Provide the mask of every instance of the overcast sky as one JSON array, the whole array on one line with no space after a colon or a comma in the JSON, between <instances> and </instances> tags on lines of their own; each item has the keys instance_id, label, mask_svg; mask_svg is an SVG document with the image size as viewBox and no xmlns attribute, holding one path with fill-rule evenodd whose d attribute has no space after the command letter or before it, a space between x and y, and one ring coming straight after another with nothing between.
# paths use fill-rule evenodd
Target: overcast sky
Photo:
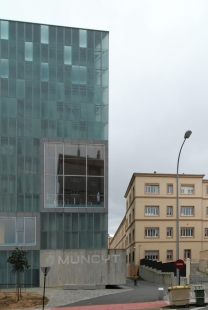
<instances>
[{"instance_id":1,"label":"overcast sky","mask_svg":"<svg viewBox=\"0 0 208 310\"><path fill-rule=\"evenodd\" d=\"M110 32L109 89L109 175L109 233L114 234L125 213L125 202L124 195L133 172L148 172L175 173L176 169L178 153L186 130L192 130L192 135L184 146L180 161L180 172L205 174L208 179L208 31L208 0L202 0L59 0L0 0L0 19L6 19L60 25L64 26L106 30Z\"/></svg>"}]
</instances>

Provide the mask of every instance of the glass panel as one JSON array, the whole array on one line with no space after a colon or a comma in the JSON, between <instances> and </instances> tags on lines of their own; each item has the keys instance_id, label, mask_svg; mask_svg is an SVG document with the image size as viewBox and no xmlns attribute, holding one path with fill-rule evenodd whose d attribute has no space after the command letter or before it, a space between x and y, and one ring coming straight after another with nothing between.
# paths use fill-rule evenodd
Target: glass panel
<instances>
[{"instance_id":1,"label":"glass panel","mask_svg":"<svg viewBox=\"0 0 208 310\"><path fill-rule=\"evenodd\" d=\"M71 177L65 176L64 181L64 192L65 206L69 205L72 207L85 207L86 201L86 178L84 177L79 177L69 176Z\"/></svg>"},{"instance_id":2,"label":"glass panel","mask_svg":"<svg viewBox=\"0 0 208 310\"><path fill-rule=\"evenodd\" d=\"M78 213L72 213L72 231L78 231Z\"/></svg>"},{"instance_id":3,"label":"glass panel","mask_svg":"<svg viewBox=\"0 0 208 310\"><path fill-rule=\"evenodd\" d=\"M75 84L79 84L79 66L72 66L72 83Z\"/></svg>"},{"instance_id":4,"label":"glass panel","mask_svg":"<svg viewBox=\"0 0 208 310\"><path fill-rule=\"evenodd\" d=\"M86 147L82 145L77 145L65 144L64 155L64 174L67 175L86 175Z\"/></svg>"},{"instance_id":5,"label":"glass panel","mask_svg":"<svg viewBox=\"0 0 208 310\"><path fill-rule=\"evenodd\" d=\"M56 99L59 101L63 101L64 99L64 84L62 83L57 83L57 88Z\"/></svg>"},{"instance_id":6,"label":"glass panel","mask_svg":"<svg viewBox=\"0 0 208 310\"><path fill-rule=\"evenodd\" d=\"M8 39L8 21L1 21L1 39Z\"/></svg>"},{"instance_id":7,"label":"glass panel","mask_svg":"<svg viewBox=\"0 0 208 310\"><path fill-rule=\"evenodd\" d=\"M80 29L79 32L79 46L82 47L87 47L87 31L85 30Z\"/></svg>"},{"instance_id":8,"label":"glass panel","mask_svg":"<svg viewBox=\"0 0 208 310\"><path fill-rule=\"evenodd\" d=\"M89 175L93 175L104 176L104 146L100 145L96 146L88 146L87 149L87 174Z\"/></svg>"},{"instance_id":9,"label":"glass panel","mask_svg":"<svg viewBox=\"0 0 208 310\"><path fill-rule=\"evenodd\" d=\"M106 32L102 32L102 49L108 49L108 33Z\"/></svg>"},{"instance_id":10,"label":"glass panel","mask_svg":"<svg viewBox=\"0 0 208 310\"><path fill-rule=\"evenodd\" d=\"M85 231L86 229L86 214L84 213L85 214L80 213L79 216L79 231Z\"/></svg>"},{"instance_id":11,"label":"glass panel","mask_svg":"<svg viewBox=\"0 0 208 310\"><path fill-rule=\"evenodd\" d=\"M88 177L87 180L87 201L88 207L103 207L104 205L104 178L102 177L97 177L99 178L93 177Z\"/></svg>"},{"instance_id":12,"label":"glass panel","mask_svg":"<svg viewBox=\"0 0 208 310\"><path fill-rule=\"evenodd\" d=\"M20 98L21 99L25 97L25 81L23 80L18 80L17 78L17 98Z\"/></svg>"},{"instance_id":13,"label":"glass panel","mask_svg":"<svg viewBox=\"0 0 208 310\"><path fill-rule=\"evenodd\" d=\"M68 213L65 213L64 216L64 231L71 231L71 227L72 229L71 224L71 220L72 214Z\"/></svg>"},{"instance_id":14,"label":"glass panel","mask_svg":"<svg viewBox=\"0 0 208 310\"><path fill-rule=\"evenodd\" d=\"M16 231L15 218L0 218L0 245L15 245L16 241L16 236L15 238Z\"/></svg>"},{"instance_id":15,"label":"glass panel","mask_svg":"<svg viewBox=\"0 0 208 310\"><path fill-rule=\"evenodd\" d=\"M100 218L101 214L98 213L97 215L95 212L94 217L94 231L100 231Z\"/></svg>"},{"instance_id":16,"label":"glass panel","mask_svg":"<svg viewBox=\"0 0 208 310\"><path fill-rule=\"evenodd\" d=\"M45 176L45 207L56 207L57 203L56 198L56 194L55 185L56 177L54 176Z\"/></svg>"},{"instance_id":17,"label":"glass panel","mask_svg":"<svg viewBox=\"0 0 208 310\"><path fill-rule=\"evenodd\" d=\"M25 60L28 61L32 61L33 59L33 43L29 42L25 42Z\"/></svg>"},{"instance_id":18,"label":"glass panel","mask_svg":"<svg viewBox=\"0 0 208 310\"><path fill-rule=\"evenodd\" d=\"M48 43L48 26L42 25L41 26L41 43L49 44Z\"/></svg>"},{"instance_id":19,"label":"glass panel","mask_svg":"<svg viewBox=\"0 0 208 310\"><path fill-rule=\"evenodd\" d=\"M72 65L71 64L71 47L69 46L64 46L64 64Z\"/></svg>"},{"instance_id":20,"label":"glass panel","mask_svg":"<svg viewBox=\"0 0 208 310\"><path fill-rule=\"evenodd\" d=\"M35 245L36 243L35 232L36 234L35 223L35 218L25 218L25 244L28 245Z\"/></svg>"},{"instance_id":21,"label":"glass panel","mask_svg":"<svg viewBox=\"0 0 208 310\"><path fill-rule=\"evenodd\" d=\"M8 60L6 59L1 59L1 77L4 78L8 78Z\"/></svg>"},{"instance_id":22,"label":"glass panel","mask_svg":"<svg viewBox=\"0 0 208 310\"><path fill-rule=\"evenodd\" d=\"M84 66L80 66L80 84L86 84L87 80L87 74L86 67Z\"/></svg>"},{"instance_id":23,"label":"glass panel","mask_svg":"<svg viewBox=\"0 0 208 310\"><path fill-rule=\"evenodd\" d=\"M48 67L48 63L41 63L41 81L48 81L49 74Z\"/></svg>"}]
</instances>

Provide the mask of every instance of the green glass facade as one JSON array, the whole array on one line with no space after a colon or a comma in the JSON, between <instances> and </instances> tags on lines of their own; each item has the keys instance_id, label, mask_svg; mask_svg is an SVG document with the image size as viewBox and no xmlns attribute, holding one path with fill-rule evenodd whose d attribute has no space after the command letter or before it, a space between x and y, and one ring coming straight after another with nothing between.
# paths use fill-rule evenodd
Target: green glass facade
<instances>
[{"instance_id":1,"label":"green glass facade","mask_svg":"<svg viewBox=\"0 0 208 310\"><path fill-rule=\"evenodd\" d=\"M39 253L40 249L56 249L107 248L108 178L108 32L1 20L0 25L0 165L1 169L0 186L0 245L0 282L5 283L12 283L11 278L2 271L5 267L5 255L16 246L27 246L31 253ZM27 274L27 281L37 286L37 276L31 276L38 268L32 268ZM12 218L15 222L15 228L13 232L8 231L6 223ZM36 225L35 230L26 226L29 221ZM80 149L86 150L83 156L79 154ZM55 153L59 146L62 146L62 151ZM46 151L54 147L54 154ZM57 166L56 155L60 159ZM29 245L26 237L29 233ZM72 150L77 150L75 155Z\"/></svg>"}]
</instances>

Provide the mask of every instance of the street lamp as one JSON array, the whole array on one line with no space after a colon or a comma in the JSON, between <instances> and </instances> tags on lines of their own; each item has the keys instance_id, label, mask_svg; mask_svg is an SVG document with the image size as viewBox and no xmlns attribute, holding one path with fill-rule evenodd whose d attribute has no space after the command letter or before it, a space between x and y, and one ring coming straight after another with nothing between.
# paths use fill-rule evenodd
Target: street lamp
<instances>
[{"instance_id":1,"label":"street lamp","mask_svg":"<svg viewBox=\"0 0 208 310\"><path fill-rule=\"evenodd\" d=\"M186 131L184 136L184 140L181 146L178 157L177 166L176 184L176 260L180 259L179 258L179 206L178 189L178 175L179 165L180 155L184 144L186 140L187 139L191 136L192 132L193 131L187 130L189 131ZM177 284L180 285L180 278L179 269L177 269Z\"/></svg>"}]
</instances>

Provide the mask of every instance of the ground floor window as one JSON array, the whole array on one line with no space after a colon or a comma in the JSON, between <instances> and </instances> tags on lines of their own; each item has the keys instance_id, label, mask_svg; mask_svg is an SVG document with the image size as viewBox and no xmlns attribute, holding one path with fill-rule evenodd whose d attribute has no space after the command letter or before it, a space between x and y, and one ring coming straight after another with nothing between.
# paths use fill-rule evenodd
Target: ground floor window
<instances>
[{"instance_id":1,"label":"ground floor window","mask_svg":"<svg viewBox=\"0 0 208 310\"><path fill-rule=\"evenodd\" d=\"M184 250L184 259L185 259L189 258L190 260L191 256L191 250L187 249L188 250Z\"/></svg>"},{"instance_id":2,"label":"ground floor window","mask_svg":"<svg viewBox=\"0 0 208 310\"><path fill-rule=\"evenodd\" d=\"M173 255L173 251L171 250L167 250L167 260L172 260Z\"/></svg>"},{"instance_id":3,"label":"ground floor window","mask_svg":"<svg viewBox=\"0 0 208 310\"><path fill-rule=\"evenodd\" d=\"M158 260L159 255L159 251L145 251L145 258L148 259L154 260Z\"/></svg>"},{"instance_id":4,"label":"ground floor window","mask_svg":"<svg viewBox=\"0 0 208 310\"><path fill-rule=\"evenodd\" d=\"M36 243L36 218L34 217L0 217L0 246L11 246L15 245L19 246L30 245L35 245Z\"/></svg>"}]
</instances>

